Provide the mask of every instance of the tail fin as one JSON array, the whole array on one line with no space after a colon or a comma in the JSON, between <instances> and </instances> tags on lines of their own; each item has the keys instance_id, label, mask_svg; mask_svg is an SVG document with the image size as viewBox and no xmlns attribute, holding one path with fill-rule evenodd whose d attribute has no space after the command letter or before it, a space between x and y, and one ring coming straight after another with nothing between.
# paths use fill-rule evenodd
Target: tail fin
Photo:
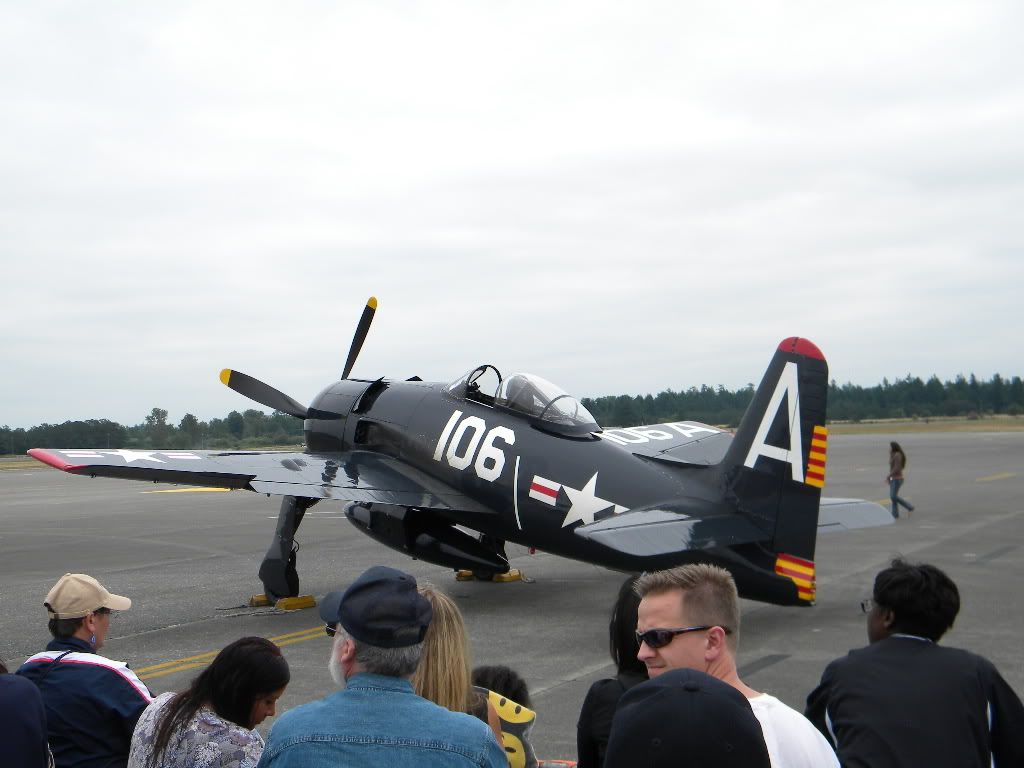
<instances>
[{"instance_id":1,"label":"tail fin","mask_svg":"<svg viewBox=\"0 0 1024 768\"><path fill-rule=\"evenodd\" d=\"M820 495L824 485L827 432L825 426L828 368L823 355L815 345L806 339L790 337L780 344L744 416L727 453L719 466L726 498L759 527L773 534L769 547L777 556L775 571L788 576L794 561L803 572L810 565L810 594L806 599L813 599L813 568Z\"/></svg>"}]
</instances>

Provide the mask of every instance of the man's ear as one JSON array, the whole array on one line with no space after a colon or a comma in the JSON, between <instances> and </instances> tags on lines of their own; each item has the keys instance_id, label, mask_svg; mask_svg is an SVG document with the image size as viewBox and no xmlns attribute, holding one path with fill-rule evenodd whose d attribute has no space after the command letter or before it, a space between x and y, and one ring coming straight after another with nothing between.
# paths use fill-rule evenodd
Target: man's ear
<instances>
[{"instance_id":1,"label":"man's ear","mask_svg":"<svg viewBox=\"0 0 1024 768\"><path fill-rule=\"evenodd\" d=\"M726 650L726 635L724 629L719 626L715 626L706 632L705 639L705 661L712 661L717 660Z\"/></svg>"}]
</instances>

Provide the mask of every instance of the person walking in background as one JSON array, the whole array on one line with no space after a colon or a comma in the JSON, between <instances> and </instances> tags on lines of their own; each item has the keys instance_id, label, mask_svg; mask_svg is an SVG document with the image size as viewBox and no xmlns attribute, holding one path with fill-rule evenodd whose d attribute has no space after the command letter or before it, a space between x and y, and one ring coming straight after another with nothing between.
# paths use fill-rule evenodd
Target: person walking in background
<instances>
[{"instance_id":1,"label":"person walking in background","mask_svg":"<svg viewBox=\"0 0 1024 768\"><path fill-rule=\"evenodd\" d=\"M639 643L636 636L637 614L640 598L635 591L636 576L630 576L622 583L609 621L608 632L610 654L616 668L616 677L598 680L592 684L584 700L577 725L577 768L600 768L603 764L612 722L619 700L627 690L648 679L647 669L644 663L637 658Z\"/></svg>"},{"instance_id":2,"label":"person walking in background","mask_svg":"<svg viewBox=\"0 0 1024 768\"><path fill-rule=\"evenodd\" d=\"M951 628L961 606L957 585L938 567L896 559L875 578L872 598L861 605L867 612L868 645L828 664L817 688L807 698L806 715L833 744L846 768L904 768L908 766L955 766L959 768L1024 767L1024 705L990 661L967 651L938 645L939 639Z\"/></svg>"},{"instance_id":3,"label":"person walking in background","mask_svg":"<svg viewBox=\"0 0 1024 768\"><path fill-rule=\"evenodd\" d=\"M84 574L67 573L48 592L44 603L49 615L48 628L53 638L44 651L31 656L16 672L38 686L45 706L49 743L58 768L124 768L127 763L132 733L139 717L153 700L149 689L124 662L114 661L98 654L108 636L113 612L128 610L132 603L129 598L111 593L94 578Z\"/></svg>"},{"instance_id":4,"label":"person walking in background","mask_svg":"<svg viewBox=\"0 0 1024 768\"><path fill-rule=\"evenodd\" d=\"M222 649L208 667L195 678L187 690L162 694L146 710L138 721L133 735L128 764L129 768L255 768L262 753L264 742L260 734L253 729L267 717L275 714L277 701L284 692L290 678L289 667L280 650L273 642L260 637L243 637Z\"/></svg>"},{"instance_id":5,"label":"person walking in background","mask_svg":"<svg viewBox=\"0 0 1024 768\"><path fill-rule=\"evenodd\" d=\"M888 481L890 486L890 498L892 506L892 513L894 520L899 518L899 505L903 505L909 513L914 511L914 506L899 496L899 492L904 482L904 472L907 462L905 453L899 444L893 440L890 444L889 469Z\"/></svg>"}]
</instances>

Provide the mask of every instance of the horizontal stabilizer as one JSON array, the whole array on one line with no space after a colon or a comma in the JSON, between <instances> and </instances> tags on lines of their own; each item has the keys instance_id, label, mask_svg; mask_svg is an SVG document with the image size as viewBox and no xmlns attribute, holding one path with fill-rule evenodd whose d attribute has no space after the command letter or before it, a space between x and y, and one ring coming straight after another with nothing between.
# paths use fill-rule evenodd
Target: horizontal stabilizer
<instances>
[{"instance_id":1,"label":"horizontal stabilizer","mask_svg":"<svg viewBox=\"0 0 1024 768\"><path fill-rule=\"evenodd\" d=\"M880 526L892 524L894 520L889 510L879 504L859 499L823 498L820 501L818 521L818 532L822 533Z\"/></svg>"},{"instance_id":2,"label":"horizontal stabilizer","mask_svg":"<svg viewBox=\"0 0 1024 768\"><path fill-rule=\"evenodd\" d=\"M770 536L737 513L724 513L698 518L662 507L631 511L574 529L577 535L622 553L642 557L667 555L687 550L715 548L768 540Z\"/></svg>"}]
</instances>

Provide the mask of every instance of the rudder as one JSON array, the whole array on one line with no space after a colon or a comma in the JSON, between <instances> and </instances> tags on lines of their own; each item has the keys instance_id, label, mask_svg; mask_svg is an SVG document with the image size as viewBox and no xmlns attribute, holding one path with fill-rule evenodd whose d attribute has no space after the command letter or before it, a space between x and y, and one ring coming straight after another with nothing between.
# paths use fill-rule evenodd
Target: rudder
<instances>
[{"instance_id":1,"label":"rudder","mask_svg":"<svg viewBox=\"0 0 1024 768\"><path fill-rule=\"evenodd\" d=\"M741 422L728 451L719 465L725 500L733 502L739 511L772 536L770 547L777 556L775 571L795 579L799 588L805 580L811 585L802 590L801 598L813 600L813 567L820 496L824 485L827 432L825 425L828 378L827 362L818 347L807 339L791 337L781 342ZM794 578L793 569L805 578Z\"/></svg>"}]
</instances>

